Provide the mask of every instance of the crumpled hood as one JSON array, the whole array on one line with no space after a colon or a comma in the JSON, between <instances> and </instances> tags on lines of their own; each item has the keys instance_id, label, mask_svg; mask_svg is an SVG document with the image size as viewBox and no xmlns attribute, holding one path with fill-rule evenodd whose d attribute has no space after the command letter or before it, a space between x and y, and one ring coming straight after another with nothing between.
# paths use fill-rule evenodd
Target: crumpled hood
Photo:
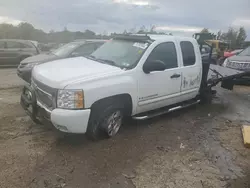
<instances>
[{"instance_id":1,"label":"crumpled hood","mask_svg":"<svg viewBox=\"0 0 250 188\"><path fill-rule=\"evenodd\" d=\"M105 64L98 62L82 57L77 57L75 58L71 58L53 61L35 66L32 72L32 77L37 80L48 86L55 88L61 89L74 82L90 80L103 77L104 76L125 71L120 68Z\"/></svg>"},{"instance_id":2,"label":"crumpled hood","mask_svg":"<svg viewBox=\"0 0 250 188\"><path fill-rule=\"evenodd\" d=\"M54 60L59 59L59 57L52 54L40 54L38 55L32 56L25 59L20 63L22 64L37 63L44 63L49 61L53 61Z\"/></svg>"},{"instance_id":3,"label":"crumpled hood","mask_svg":"<svg viewBox=\"0 0 250 188\"><path fill-rule=\"evenodd\" d=\"M230 56L232 57L228 58L228 60L233 61L246 62L250 62L250 56L245 56L233 55L235 56Z\"/></svg>"}]
</instances>

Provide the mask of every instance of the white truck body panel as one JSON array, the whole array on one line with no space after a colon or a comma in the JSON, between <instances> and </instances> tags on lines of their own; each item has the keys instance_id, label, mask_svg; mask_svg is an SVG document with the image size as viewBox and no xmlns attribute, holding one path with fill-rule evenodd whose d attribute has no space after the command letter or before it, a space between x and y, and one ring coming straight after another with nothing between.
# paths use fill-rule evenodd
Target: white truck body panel
<instances>
[{"instance_id":1,"label":"white truck body panel","mask_svg":"<svg viewBox=\"0 0 250 188\"><path fill-rule=\"evenodd\" d=\"M120 68L109 65L99 63L95 61L90 60L83 57L78 57L74 58L71 58L53 61L35 66L33 72L32 76L36 79L45 84L51 87L63 89L66 86L75 82L81 82L96 79L100 79L107 75L113 74L117 74L120 72L124 72Z\"/></svg>"},{"instance_id":2,"label":"white truck body panel","mask_svg":"<svg viewBox=\"0 0 250 188\"><path fill-rule=\"evenodd\" d=\"M121 94L129 94L132 100L132 116L141 113L188 100L193 98L199 94L199 90L202 74L202 63L201 56L198 45L195 39L182 37L164 36L149 36L155 40L146 50L140 59L136 67L132 69L126 70L110 65L98 62L82 57L59 60L39 65L34 68L32 73L32 77L48 86L59 89L82 89L84 92L84 101L86 109L90 109L93 104L99 100ZM175 45L178 63L178 67L161 71L157 71L147 74L142 70L143 65L154 48L163 42L171 42ZM191 66L183 66L182 54L180 46L180 41L188 41L193 44L195 52L196 60L195 64ZM174 74L180 74L180 78L170 78ZM53 116L53 123L56 124L55 120L61 117ZM60 110L60 116L64 113Z\"/></svg>"}]
</instances>

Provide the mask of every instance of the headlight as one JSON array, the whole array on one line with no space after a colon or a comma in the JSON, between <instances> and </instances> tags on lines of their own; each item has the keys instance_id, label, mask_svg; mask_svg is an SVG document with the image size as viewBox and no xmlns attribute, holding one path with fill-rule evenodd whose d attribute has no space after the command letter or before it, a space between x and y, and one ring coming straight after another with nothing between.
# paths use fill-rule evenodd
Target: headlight
<instances>
[{"instance_id":1,"label":"headlight","mask_svg":"<svg viewBox=\"0 0 250 188\"><path fill-rule=\"evenodd\" d=\"M57 96L57 106L58 108L71 109L80 109L84 108L84 95L83 90L59 90Z\"/></svg>"},{"instance_id":2,"label":"headlight","mask_svg":"<svg viewBox=\"0 0 250 188\"><path fill-rule=\"evenodd\" d=\"M28 68L32 68L36 65L40 63L29 63L24 67Z\"/></svg>"},{"instance_id":3,"label":"headlight","mask_svg":"<svg viewBox=\"0 0 250 188\"><path fill-rule=\"evenodd\" d=\"M221 65L224 67L226 67L229 61L228 59L225 59L224 63Z\"/></svg>"}]
</instances>

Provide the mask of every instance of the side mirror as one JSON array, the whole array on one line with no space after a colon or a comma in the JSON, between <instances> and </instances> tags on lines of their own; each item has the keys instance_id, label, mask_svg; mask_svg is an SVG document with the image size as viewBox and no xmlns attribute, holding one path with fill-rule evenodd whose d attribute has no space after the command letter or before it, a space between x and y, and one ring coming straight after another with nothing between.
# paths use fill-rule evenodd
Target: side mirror
<instances>
[{"instance_id":1,"label":"side mirror","mask_svg":"<svg viewBox=\"0 0 250 188\"><path fill-rule=\"evenodd\" d=\"M143 66L143 71L147 74L154 71L163 71L167 68L166 67L165 63L159 60L149 60L145 62Z\"/></svg>"}]
</instances>

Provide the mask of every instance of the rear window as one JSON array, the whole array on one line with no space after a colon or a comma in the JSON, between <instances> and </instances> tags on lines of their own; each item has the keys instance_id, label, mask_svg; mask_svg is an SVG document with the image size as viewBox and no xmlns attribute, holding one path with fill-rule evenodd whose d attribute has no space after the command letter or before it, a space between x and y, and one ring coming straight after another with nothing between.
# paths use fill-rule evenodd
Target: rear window
<instances>
[{"instance_id":1,"label":"rear window","mask_svg":"<svg viewBox=\"0 0 250 188\"><path fill-rule=\"evenodd\" d=\"M20 43L20 48L34 48L34 45L33 47L31 43L30 45L28 44Z\"/></svg>"},{"instance_id":2,"label":"rear window","mask_svg":"<svg viewBox=\"0 0 250 188\"><path fill-rule=\"evenodd\" d=\"M5 42L4 41L0 41L0 48L5 48Z\"/></svg>"},{"instance_id":3,"label":"rear window","mask_svg":"<svg viewBox=\"0 0 250 188\"><path fill-rule=\"evenodd\" d=\"M184 66L190 66L195 64L196 60L195 52L194 51L194 47L192 43L188 41L182 41L180 44L182 53L183 61Z\"/></svg>"},{"instance_id":4,"label":"rear window","mask_svg":"<svg viewBox=\"0 0 250 188\"><path fill-rule=\"evenodd\" d=\"M18 42L12 41L7 41L7 48L20 48L21 46L22 45Z\"/></svg>"}]
</instances>

